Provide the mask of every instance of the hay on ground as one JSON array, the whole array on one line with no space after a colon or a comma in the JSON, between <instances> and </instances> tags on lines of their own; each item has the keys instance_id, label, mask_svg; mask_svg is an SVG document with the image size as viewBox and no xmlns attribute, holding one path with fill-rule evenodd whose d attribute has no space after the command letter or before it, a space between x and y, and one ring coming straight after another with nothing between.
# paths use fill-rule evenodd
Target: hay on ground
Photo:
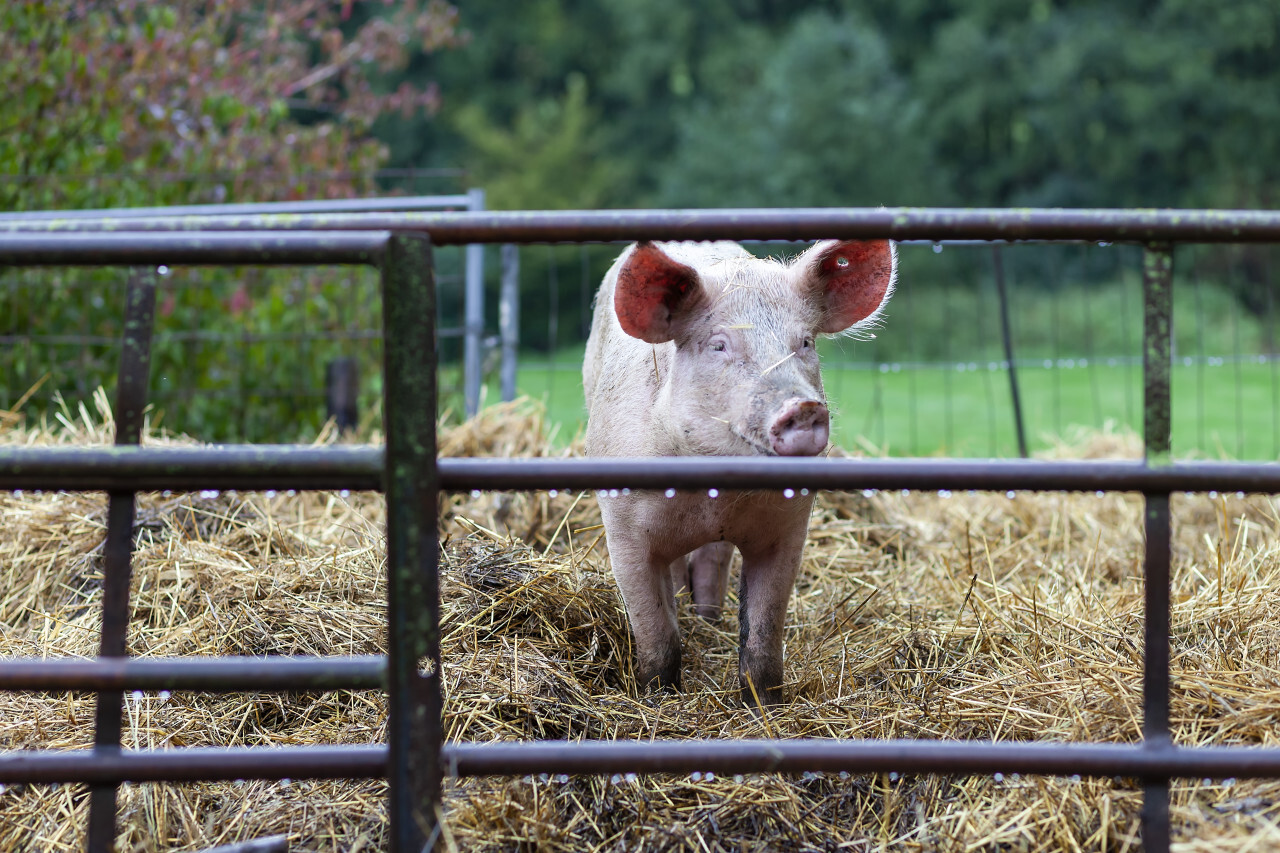
<instances>
[{"instance_id":1,"label":"hay on ground","mask_svg":"<svg viewBox=\"0 0 1280 853\"><path fill-rule=\"evenodd\" d=\"M715 626L684 612L685 691L647 695L636 688L626 619L611 579L593 496L543 493L449 497L441 510L445 732L453 740L817 737L1133 742L1140 738L1142 505L1138 495L877 493L821 495L788 621L785 704L759 719L736 701L736 606ZM1135 780L820 774L695 775L452 780L447 784L445 848L459 850L1136 850L1140 792ZM138 655L363 654L384 652L384 501L375 493L140 495L130 648ZM1280 502L1231 496L1174 497L1173 720L1179 744L1274 744L1280 703ZM142 851L192 849L277 833L289 834L293 850L373 850L385 848L385 786L379 782L297 781L124 786L119 849ZM101 494L0 494L0 656L93 655L97 646L105 501ZM219 695L147 693L127 697L124 740L129 747L381 742L386 702L374 691ZM1280 782L1174 782L1172 812L1179 850L1257 850L1280 842ZM88 799L82 786L13 785L0 792L0 850L74 850L82 847ZM0 749L83 748L91 744L94 698L85 694L4 694L0 696ZM551 454L536 406L499 406L441 436L442 451L455 456ZM101 396L96 411L67 411L51 426L0 418L0 441L10 445L107 443L112 429ZM1138 455L1135 439L1111 434L1059 447L1058 456Z\"/></svg>"}]
</instances>

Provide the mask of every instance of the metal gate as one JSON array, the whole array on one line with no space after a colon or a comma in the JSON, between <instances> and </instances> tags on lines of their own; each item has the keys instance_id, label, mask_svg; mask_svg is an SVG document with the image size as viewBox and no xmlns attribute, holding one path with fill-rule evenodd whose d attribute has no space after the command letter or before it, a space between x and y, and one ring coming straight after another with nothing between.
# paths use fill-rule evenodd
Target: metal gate
<instances>
[{"instance_id":1,"label":"metal gate","mask_svg":"<svg viewBox=\"0 0 1280 853\"><path fill-rule=\"evenodd\" d=\"M25 751L0 754L0 782L84 783L92 788L89 849L109 850L114 837L115 791L121 782L358 777L388 777L391 848L418 851L436 843L442 777L542 773L825 771L1122 775L1144 780L1142 832L1146 850L1168 850L1170 778L1280 777L1280 748L1174 746L1169 729L1170 493L1220 491L1280 493L1280 465L1172 462L1170 456L1170 339L1172 266L1175 242L1280 242L1280 212L851 209L798 210L326 215L76 220L0 224L0 265L369 264L381 270L384 312L384 448L257 446L170 449L135 447L145 395L148 317L154 293L148 272L135 272L130 280L115 448L0 448L0 489L104 490L110 495L101 654L96 660L7 660L0 663L0 690L97 690L99 701L94 749L75 751ZM1064 490L1141 492L1146 500L1144 738L1139 744L792 740L786 741L452 743L442 743L436 514L440 490L713 487L725 488ZM436 459L435 363L434 298L431 245L675 239L813 239L832 238L1125 241L1144 245L1144 412L1146 460L1139 462L1093 462L716 458L642 460ZM124 648L134 494L152 489L382 489L388 502L388 657L366 658L129 659ZM386 689L389 699L388 743L380 745L122 750L119 741L121 690Z\"/></svg>"},{"instance_id":2,"label":"metal gate","mask_svg":"<svg viewBox=\"0 0 1280 853\"><path fill-rule=\"evenodd\" d=\"M229 204L210 204L89 210L0 212L0 221L8 223L47 223L60 219L63 225L75 228L82 222L95 231L94 221L184 217L190 222L198 217L235 215L239 216L416 212L450 210L484 211L486 202L484 189L472 188L464 194ZM484 245L470 244L464 247L465 255L463 279L463 316L458 326L437 329L438 337L463 338L463 387L464 409L468 417L474 416L479 406L482 386L482 369L486 346L484 321L485 313ZM502 384L503 400L513 399L517 339L514 324L503 322L499 330L503 377L510 375L513 381ZM500 313L503 318L516 315L515 292L504 283L516 273L517 257L505 249L501 258L504 286L500 295ZM339 387L331 390L331 409L355 408L355 383L352 377L333 382ZM344 365L338 372L352 368Z\"/></svg>"}]
</instances>

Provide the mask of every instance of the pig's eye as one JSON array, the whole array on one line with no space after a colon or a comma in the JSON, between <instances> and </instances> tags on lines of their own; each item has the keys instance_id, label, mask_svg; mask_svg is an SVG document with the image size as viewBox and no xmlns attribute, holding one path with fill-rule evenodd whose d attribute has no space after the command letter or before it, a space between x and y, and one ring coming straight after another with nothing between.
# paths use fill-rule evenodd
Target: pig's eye
<instances>
[{"instance_id":1,"label":"pig's eye","mask_svg":"<svg viewBox=\"0 0 1280 853\"><path fill-rule=\"evenodd\" d=\"M726 349L726 343L722 340L714 340L709 343L709 349L714 352L724 352Z\"/></svg>"},{"instance_id":2,"label":"pig's eye","mask_svg":"<svg viewBox=\"0 0 1280 853\"><path fill-rule=\"evenodd\" d=\"M813 340L810 338L804 338L802 345L802 349L809 350L813 348Z\"/></svg>"}]
</instances>

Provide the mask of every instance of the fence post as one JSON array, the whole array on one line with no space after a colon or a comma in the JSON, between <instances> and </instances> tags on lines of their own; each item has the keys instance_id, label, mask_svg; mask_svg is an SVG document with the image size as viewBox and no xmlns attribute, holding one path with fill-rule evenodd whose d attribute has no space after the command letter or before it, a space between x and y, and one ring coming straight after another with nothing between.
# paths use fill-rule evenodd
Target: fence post
<instances>
[{"instance_id":1,"label":"fence post","mask_svg":"<svg viewBox=\"0 0 1280 853\"><path fill-rule=\"evenodd\" d=\"M470 244L466 246L464 349L464 384L465 412L468 419L478 413L483 375L484 323L484 246L480 244ZM467 194L469 211L483 211L485 207L485 191L481 189L470 189Z\"/></svg>"},{"instance_id":2,"label":"fence post","mask_svg":"<svg viewBox=\"0 0 1280 853\"><path fill-rule=\"evenodd\" d=\"M434 275L430 239L424 234L394 233L389 238L382 269L384 328L384 421L386 434L385 489L387 509L389 753L388 764L391 850L400 853L417 853L435 843L441 789L440 746L442 738L439 633L436 436L436 375Z\"/></svg>"},{"instance_id":3,"label":"fence post","mask_svg":"<svg viewBox=\"0 0 1280 853\"><path fill-rule=\"evenodd\" d=\"M140 441L149 384L151 343L154 323L156 276L155 268L135 268L130 270L126 294L126 311L114 414L116 446L137 445ZM108 499L107 533L103 553L102 621L99 654L102 658L127 656L129 602L135 497L133 492L110 492ZM118 784L113 783L91 784L87 849L92 853L106 853L115 849ZM98 693L95 717L94 750L100 752L119 752L121 745L123 692L115 690Z\"/></svg>"},{"instance_id":4,"label":"fence post","mask_svg":"<svg viewBox=\"0 0 1280 853\"><path fill-rule=\"evenodd\" d=\"M1153 243L1145 247L1143 259L1144 319L1143 357L1144 373L1144 445L1148 465L1169 465L1171 450L1171 377L1172 355L1172 283L1173 249L1168 243Z\"/></svg>"},{"instance_id":5,"label":"fence post","mask_svg":"<svg viewBox=\"0 0 1280 853\"><path fill-rule=\"evenodd\" d=\"M1144 583L1145 607L1144 694L1143 738L1145 747L1163 751L1172 747L1169 719L1170 663L1170 501L1167 493L1145 495L1145 533L1146 545ZM1144 317L1143 355L1144 375L1144 446L1147 466L1164 467L1171 463L1171 364L1173 248L1167 243L1152 243L1145 248L1143 258ZM1169 851L1171 836L1169 820L1169 781L1167 777L1145 779L1142 818L1143 847L1148 853Z\"/></svg>"},{"instance_id":6,"label":"fence post","mask_svg":"<svg viewBox=\"0 0 1280 853\"><path fill-rule=\"evenodd\" d=\"M513 401L517 392L517 351L519 336L519 248L513 244L504 244L501 249L502 278L501 283L499 321L502 352L501 371L501 399L505 402Z\"/></svg>"},{"instance_id":7,"label":"fence post","mask_svg":"<svg viewBox=\"0 0 1280 853\"><path fill-rule=\"evenodd\" d=\"M1016 434L1020 458L1027 458L1029 454L1026 439L1024 422L1015 365L1006 287L1001 246L995 244L992 248L994 275L1000 310L1001 331L1010 384L1011 402L1013 408Z\"/></svg>"},{"instance_id":8,"label":"fence post","mask_svg":"<svg viewBox=\"0 0 1280 853\"><path fill-rule=\"evenodd\" d=\"M326 366L326 419L333 419L339 432L355 428L358 423L359 372L356 359L349 357L341 357L329 361Z\"/></svg>"}]
</instances>

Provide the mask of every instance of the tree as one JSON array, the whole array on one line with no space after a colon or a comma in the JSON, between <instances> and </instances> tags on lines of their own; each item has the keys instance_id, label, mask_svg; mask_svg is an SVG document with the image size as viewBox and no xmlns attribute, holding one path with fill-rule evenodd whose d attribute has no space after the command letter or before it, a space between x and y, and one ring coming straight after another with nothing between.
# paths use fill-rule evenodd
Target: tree
<instances>
[{"instance_id":1,"label":"tree","mask_svg":"<svg viewBox=\"0 0 1280 853\"><path fill-rule=\"evenodd\" d=\"M928 172L928 148L918 131L921 121L919 105L892 64L884 41L876 29L851 14L836 16L820 9L798 16L767 50L758 51L759 63L743 63L741 56L712 55L705 60L703 77L714 84L705 95L679 112L676 150L661 178L661 199L672 206L869 206L938 203L942 183ZM765 39L760 33L747 34L758 41Z\"/></svg>"},{"instance_id":2,"label":"tree","mask_svg":"<svg viewBox=\"0 0 1280 853\"><path fill-rule=\"evenodd\" d=\"M357 0L210 0L202 2L49 0L0 5L0 71L11 95L0 100L0 210L106 207L349 196L375 189L374 172L385 161L386 147L369 132L378 116L435 111L440 96L431 82L383 84L415 55L460 44L454 9L439 0L402 2L392 9L368 2L379 14L357 15ZM168 425L213 439L246 435L297 438L315 429L321 412L304 395L321 385L325 360L343 352L340 338L351 329L377 328L376 300L352 301L355 274L338 270L179 270L162 279L153 372L156 387L189 397L178 407L169 396ZM0 370L22 387L0 389L0 405L9 404L48 370L54 376L28 408L46 406L52 390L88 392L113 382L114 352L91 341L118 339L123 309L119 270L32 271L0 290L0 332L22 338L75 334L82 342L77 360L53 346L10 347ZM311 335L328 332L335 340L268 349L244 341L255 333ZM251 400L254 372L265 398ZM365 359L366 373L376 374L376 359ZM278 397L282 387L300 395Z\"/></svg>"},{"instance_id":3,"label":"tree","mask_svg":"<svg viewBox=\"0 0 1280 853\"><path fill-rule=\"evenodd\" d=\"M376 17L348 35L340 27L354 0L218 0L206 3L94 2L90 0L50 0L40 3L6 4L0 12L0 72L14 96L0 100L0 173L15 178L0 183L0 210L191 202L195 176L224 178L202 189L209 201L287 198L300 195L299 174L326 170L339 173L320 189L323 195L347 195L368 184L386 149L367 132L374 118L388 111L434 110L439 101L435 87L404 84L385 94L373 91L372 76L404 67L412 47L429 51L456 44L456 11L439 0L403 3L390 17Z\"/></svg>"},{"instance_id":4,"label":"tree","mask_svg":"<svg viewBox=\"0 0 1280 853\"><path fill-rule=\"evenodd\" d=\"M454 126L466 143L469 180L486 188L489 206L499 209L599 208L629 180L628 161L610 156L596 114L589 104L586 79L577 73L568 76L566 90L561 97L540 99L520 108L508 128L495 124L477 104L462 105L454 120Z\"/></svg>"}]
</instances>

